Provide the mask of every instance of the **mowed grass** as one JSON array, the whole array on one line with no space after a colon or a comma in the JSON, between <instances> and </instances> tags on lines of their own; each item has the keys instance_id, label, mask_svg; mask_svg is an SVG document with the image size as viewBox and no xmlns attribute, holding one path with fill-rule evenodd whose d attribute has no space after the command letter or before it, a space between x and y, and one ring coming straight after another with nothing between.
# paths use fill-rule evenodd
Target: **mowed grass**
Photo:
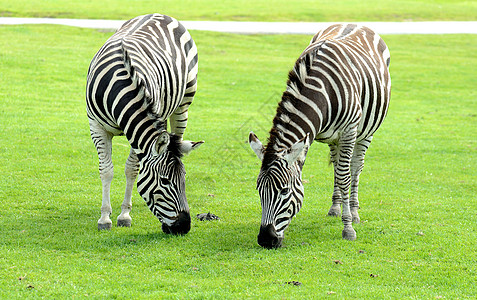
<instances>
[{"instance_id":1,"label":"mowed grass","mask_svg":"<svg viewBox=\"0 0 477 300\"><path fill-rule=\"evenodd\" d=\"M111 33L57 26L0 26L0 90L0 154L2 179L0 183L0 298L165 298L194 299L221 298L305 299L329 297L371 299L432 298L463 299L476 297L477 204L475 200L477 176L477 110L475 84L477 35L431 35L383 36L391 50L392 98L388 116L369 149L360 185L361 224L354 225L359 238L353 242L341 240L342 221L327 216L332 190L332 168L328 166L327 146L312 144L304 169L305 191L304 206L287 230L283 249L263 250L256 242L260 221L260 203L254 186L260 163L246 144L250 129L265 141L275 107L284 89L287 73L309 40L309 36L283 36L237 35L192 31L199 50L199 90L190 111L190 119L185 138L207 142L184 160L187 171L187 194L192 215L209 211L221 217L220 221L202 222L193 218L191 233L176 237L163 234L159 223L136 192L133 197L133 227L97 232L97 220L100 216L101 190L95 149L90 139L85 110L84 93L87 69L91 58ZM113 221L119 213L125 181L123 166L129 150L126 138L114 138L115 178L112 185Z\"/></svg>"},{"instance_id":2,"label":"mowed grass","mask_svg":"<svg viewBox=\"0 0 477 300\"><path fill-rule=\"evenodd\" d=\"M142 14L157 12L169 15L181 20L227 20L250 21L329 21L333 22L356 21L416 21L439 20L477 20L477 2L468 0L368 0L364 1L350 0L337 1L331 0L254 0L226 0L222 1L204 0L199 1L193 0L178 1L170 0L155 1L151 0L138 1L112 0L95 1L91 0L77 1L55 0L46 1L42 0L0 0L0 16L9 17L41 17L64 18L117 19L129 19Z\"/></svg>"}]
</instances>

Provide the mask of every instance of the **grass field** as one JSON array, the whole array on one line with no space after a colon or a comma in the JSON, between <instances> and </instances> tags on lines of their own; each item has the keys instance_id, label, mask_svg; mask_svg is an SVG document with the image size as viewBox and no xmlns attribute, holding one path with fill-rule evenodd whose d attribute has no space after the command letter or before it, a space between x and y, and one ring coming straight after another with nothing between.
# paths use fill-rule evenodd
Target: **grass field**
<instances>
[{"instance_id":1,"label":"grass field","mask_svg":"<svg viewBox=\"0 0 477 300\"><path fill-rule=\"evenodd\" d=\"M388 116L369 149L360 185L361 223L355 226L358 236L355 242L341 240L341 220L327 217L332 189L332 168L328 167L327 146L312 144L304 169L305 189L304 206L287 231L283 249L263 250L256 242L260 221L259 199L254 187L260 163L246 143L248 132L252 129L263 141L270 127L274 109L285 86L286 74L309 40L309 36L248 36L192 31L199 50L199 90L191 109L186 138L207 141L200 149L184 160L187 171L187 194L192 215L209 211L221 217L220 221L202 222L193 219L191 232L187 236L173 237L162 234L159 223L136 192L133 197L133 227L113 229L109 232L97 232L96 227L100 212L101 186L98 173L96 152L90 140L84 101L85 78L90 59L111 33L57 26L3 26L0 30L0 78L0 139L0 171L3 176L0 185L0 298L131 298L228 299L251 298L274 299L347 298L370 299L469 299L477 297L477 213L476 193L477 171L477 99L475 74L477 39L476 35L383 36L391 51L392 98ZM124 138L114 138L115 179L112 186L113 218L119 213L125 180L123 173L129 146Z\"/></svg>"},{"instance_id":2,"label":"grass field","mask_svg":"<svg viewBox=\"0 0 477 300\"><path fill-rule=\"evenodd\" d=\"M178 1L170 0L155 1L151 0L136 1L110 0L97 1L91 0L77 1L55 0L0 0L0 16L9 17L42 17L65 18L118 19L129 19L138 15L156 12L170 15L180 20L229 20L252 21L410 21L437 20L477 20L477 2L468 0L368 0L364 1L348 0L337 1L331 0L254 0L226 0L222 1L204 0L199 1L193 0Z\"/></svg>"}]
</instances>

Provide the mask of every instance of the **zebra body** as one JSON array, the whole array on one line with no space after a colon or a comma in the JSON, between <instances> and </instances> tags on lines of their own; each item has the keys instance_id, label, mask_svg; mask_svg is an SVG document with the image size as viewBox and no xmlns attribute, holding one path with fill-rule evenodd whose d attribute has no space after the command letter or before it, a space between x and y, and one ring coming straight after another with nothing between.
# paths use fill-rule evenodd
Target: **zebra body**
<instances>
[{"instance_id":1,"label":"zebra body","mask_svg":"<svg viewBox=\"0 0 477 300\"><path fill-rule=\"evenodd\" d=\"M187 233L190 228L190 218L189 209L185 195L185 172L181 157L199 146L202 142L183 141L182 137L187 125L189 107L196 92L198 64L197 48L188 31L176 20L168 16L157 14L152 14L137 17L128 21L104 44L93 58L88 71L86 91L86 102L91 136L98 153L100 175L103 187L102 198L101 217L98 222L98 229L110 229L112 223L109 216L112 212L109 193L111 183L113 176L113 165L111 159L113 136L125 135L132 147L126 163L125 173L127 178L125 196L118 219L118 226L130 226L131 196L134 183L138 176L138 191L154 214L162 223L162 229L167 233ZM170 124L170 132L167 131L167 120Z\"/></svg>"},{"instance_id":2,"label":"zebra body","mask_svg":"<svg viewBox=\"0 0 477 300\"><path fill-rule=\"evenodd\" d=\"M390 60L388 48L382 39L369 28L352 24L337 24L318 32L296 62L294 68L290 71L286 89L279 104L267 144L265 148L252 131L249 137L250 145L262 162L262 166L257 181L257 185L262 205L262 219L258 243L269 248L280 247L284 232L293 217L301 207L304 193L301 178L301 173L308 149L313 140L328 143L330 150L330 159L334 166L334 190L332 198L333 203L328 214L336 216L340 214L342 205L343 238L354 241L356 234L351 222L359 222L358 207L358 190L359 176L364 165L364 156L374 134L385 118L389 103L391 83L388 69Z\"/></svg>"}]
</instances>

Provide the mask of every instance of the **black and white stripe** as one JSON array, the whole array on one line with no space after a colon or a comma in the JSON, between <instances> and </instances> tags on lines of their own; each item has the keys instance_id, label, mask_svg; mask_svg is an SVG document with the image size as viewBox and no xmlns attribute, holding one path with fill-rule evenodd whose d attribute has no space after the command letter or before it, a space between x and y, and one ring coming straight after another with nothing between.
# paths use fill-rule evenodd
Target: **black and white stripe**
<instances>
[{"instance_id":1,"label":"black and white stripe","mask_svg":"<svg viewBox=\"0 0 477 300\"><path fill-rule=\"evenodd\" d=\"M182 140L188 119L188 109L196 92L198 63L197 49L188 31L176 20L168 16L157 14L152 14L137 17L128 21L104 44L93 58L88 71L86 91L87 114L89 119L91 136L98 152L100 174L103 186L103 194L102 215L98 222L98 229L109 229L112 223L109 217L111 210L109 191L113 173L113 167L111 159L112 137L118 135L125 135L132 147L126 165L127 186L121 213L118 218L118 226L130 226L131 190L139 172L138 191L145 200L151 210L162 222L164 231L174 233L187 233L190 228L190 220L189 209L185 195L185 171L180 157L202 144ZM170 124L170 132L166 131L168 120Z\"/></svg>"},{"instance_id":2,"label":"black and white stripe","mask_svg":"<svg viewBox=\"0 0 477 300\"><path fill-rule=\"evenodd\" d=\"M329 144L331 161L334 165L335 177L332 205L328 215L339 215L343 207L342 220L344 224L343 238L352 240L356 238L356 233L352 226L352 222L359 222L358 207L358 192L359 176L364 164L364 156L374 134L385 118L389 103L391 83L388 69L390 60L388 48L382 39L369 28L352 24L337 24L317 33L295 63L294 68L290 71L286 89L279 104L270 134L268 144L264 147L255 135L251 132L249 139L251 146L263 163L256 183L262 203L262 222L258 240L261 245L267 247L279 247L283 236L283 231L301 206L303 197L303 188L301 184L301 172L309 146L313 140ZM283 189L292 189L284 196ZM285 214L289 210L293 213Z\"/></svg>"}]
</instances>

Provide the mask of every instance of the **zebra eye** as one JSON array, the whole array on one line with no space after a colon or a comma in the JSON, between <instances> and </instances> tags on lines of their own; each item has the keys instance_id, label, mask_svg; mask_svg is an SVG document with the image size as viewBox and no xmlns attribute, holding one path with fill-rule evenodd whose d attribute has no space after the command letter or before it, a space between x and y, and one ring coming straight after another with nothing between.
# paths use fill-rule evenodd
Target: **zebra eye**
<instances>
[{"instance_id":1,"label":"zebra eye","mask_svg":"<svg viewBox=\"0 0 477 300\"><path fill-rule=\"evenodd\" d=\"M281 194L283 195L287 195L290 191L290 189L288 188L284 188L281 190Z\"/></svg>"},{"instance_id":2,"label":"zebra eye","mask_svg":"<svg viewBox=\"0 0 477 300\"><path fill-rule=\"evenodd\" d=\"M170 183L170 182L167 178L163 177L162 177L159 179L161 180L161 184L164 185L169 185Z\"/></svg>"}]
</instances>

